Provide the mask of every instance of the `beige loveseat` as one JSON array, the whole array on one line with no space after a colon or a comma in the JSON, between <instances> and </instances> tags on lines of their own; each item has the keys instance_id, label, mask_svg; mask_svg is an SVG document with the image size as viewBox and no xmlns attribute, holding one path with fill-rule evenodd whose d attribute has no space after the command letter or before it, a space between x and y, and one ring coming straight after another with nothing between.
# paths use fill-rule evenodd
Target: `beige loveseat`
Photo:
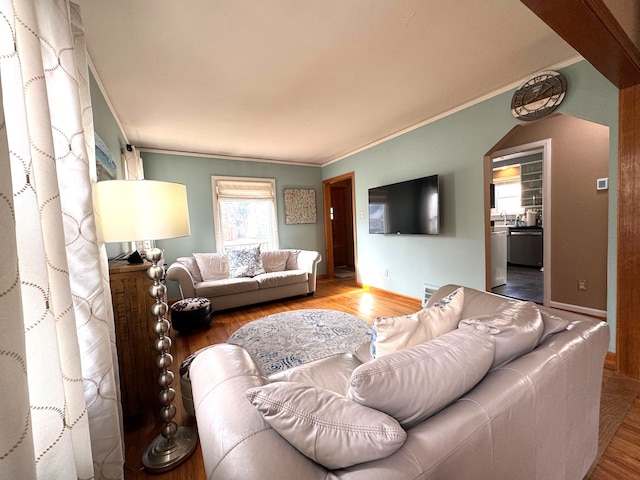
<instances>
[{"instance_id":1,"label":"beige loveseat","mask_svg":"<svg viewBox=\"0 0 640 480\"><path fill-rule=\"evenodd\" d=\"M245 251L238 250L225 253L196 253L191 257L180 257L167 268L166 279L178 282L182 298L203 297L211 300L212 310L217 311L294 296L305 295L312 295L316 289L317 264L322 260L319 252L293 249L284 249L262 252L258 249L250 249Z\"/></svg>"},{"instance_id":2,"label":"beige loveseat","mask_svg":"<svg viewBox=\"0 0 640 480\"><path fill-rule=\"evenodd\" d=\"M484 480L582 479L597 455L599 411L603 364L609 340L608 325L592 318L514 301L485 292L465 288L459 327L427 342L369 360L366 346L360 353L335 355L267 377L250 355L239 346L226 344L212 346L195 357L190 370L199 436L208 479L264 479L269 480L330 479L397 480L401 479ZM440 288L430 300L427 308L439 308L436 301L455 290L454 285Z\"/></svg>"}]
</instances>

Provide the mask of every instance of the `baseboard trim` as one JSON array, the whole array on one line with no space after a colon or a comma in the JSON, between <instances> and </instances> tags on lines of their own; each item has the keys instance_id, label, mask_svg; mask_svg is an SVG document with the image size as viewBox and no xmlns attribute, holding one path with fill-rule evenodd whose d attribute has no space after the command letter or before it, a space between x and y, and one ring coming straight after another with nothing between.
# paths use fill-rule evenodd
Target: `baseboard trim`
<instances>
[{"instance_id":1,"label":"baseboard trim","mask_svg":"<svg viewBox=\"0 0 640 480\"><path fill-rule=\"evenodd\" d=\"M604 363L605 368L610 369L614 371L616 371L617 365L617 360L616 353L614 352L607 352Z\"/></svg>"},{"instance_id":2,"label":"baseboard trim","mask_svg":"<svg viewBox=\"0 0 640 480\"><path fill-rule=\"evenodd\" d=\"M357 285L367 291L381 295L387 295L395 297L400 297L405 299L411 302L415 302L419 305L418 309L422 308L421 305L421 299L401 294L383 289L363 284L358 281Z\"/></svg>"},{"instance_id":3,"label":"baseboard trim","mask_svg":"<svg viewBox=\"0 0 640 480\"><path fill-rule=\"evenodd\" d=\"M550 301L550 307L573 312L587 315L603 319L607 319L607 312L604 310L595 309L576 305L558 302Z\"/></svg>"}]
</instances>

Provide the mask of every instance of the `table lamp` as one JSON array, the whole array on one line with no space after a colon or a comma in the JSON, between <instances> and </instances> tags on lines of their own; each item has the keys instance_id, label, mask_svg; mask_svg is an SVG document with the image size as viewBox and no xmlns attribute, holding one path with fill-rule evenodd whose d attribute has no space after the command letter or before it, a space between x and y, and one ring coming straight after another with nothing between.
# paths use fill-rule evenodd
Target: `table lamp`
<instances>
[{"instance_id":1,"label":"table lamp","mask_svg":"<svg viewBox=\"0 0 640 480\"><path fill-rule=\"evenodd\" d=\"M94 191L94 209L104 242L121 242L166 239L190 235L190 230L186 190L184 185L174 183L146 180L114 180L97 182ZM170 386L175 377L170 369L173 359L171 354L170 321L166 318L168 307L164 301L166 288L162 281L164 274L164 267L158 263L162 257L162 251L157 248L146 249L146 258L152 263L146 273L153 283L148 292L155 300L150 312L157 318L152 330L159 336L153 345L159 354L155 361L160 371L158 383L162 389L159 395L162 406L160 416L164 423L161 432L146 449L142 458L145 469L154 472L162 472L172 469L188 458L195 449L197 438L196 432L191 428L177 425L173 420L176 410L174 405L175 391Z\"/></svg>"}]
</instances>

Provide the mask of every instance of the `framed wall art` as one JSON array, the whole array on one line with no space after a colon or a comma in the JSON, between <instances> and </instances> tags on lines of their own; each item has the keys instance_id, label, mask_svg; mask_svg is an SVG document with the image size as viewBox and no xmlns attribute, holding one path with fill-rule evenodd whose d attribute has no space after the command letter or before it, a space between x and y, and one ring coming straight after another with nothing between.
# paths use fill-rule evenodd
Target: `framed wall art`
<instances>
[{"instance_id":1,"label":"framed wall art","mask_svg":"<svg viewBox=\"0 0 640 480\"><path fill-rule=\"evenodd\" d=\"M95 136L95 151L97 175L97 181L109 180L113 180L117 178L117 166L114 160L111 152L106 144L96 133Z\"/></svg>"},{"instance_id":2,"label":"framed wall art","mask_svg":"<svg viewBox=\"0 0 640 480\"><path fill-rule=\"evenodd\" d=\"M284 188L284 195L285 217L285 224L304 224L317 223L316 206L316 197L314 189L296 188Z\"/></svg>"}]
</instances>

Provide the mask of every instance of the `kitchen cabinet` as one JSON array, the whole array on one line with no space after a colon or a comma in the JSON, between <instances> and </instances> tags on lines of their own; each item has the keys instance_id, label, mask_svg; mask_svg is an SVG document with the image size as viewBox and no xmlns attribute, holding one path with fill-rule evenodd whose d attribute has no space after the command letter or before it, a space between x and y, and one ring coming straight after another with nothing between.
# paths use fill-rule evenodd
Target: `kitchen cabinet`
<instances>
[{"instance_id":1,"label":"kitchen cabinet","mask_svg":"<svg viewBox=\"0 0 640 480\"><path fill-rule=\"evenodd\" d=\"M123 410L123 415L126 420L149 411L159 411L161 406L158 396L160 389L157 384L159 371L156 365L157 352L153 346L157 335L151 330L156 320L149 310L155 301L147 292L152 283L146 273L151 264L147 262L140 264L130 264L125 261L110 261L109 265L110 283L115 325L115 332Z\"/></svg>"},{"instance_id":2,"label":"kitchen cabinet","mask_svg":"<svg viewBox=\"0 0 640 480\"><path fill-rule=\"evenodd\" d=\"M543 161L534 161L536 162L523 163L520 167L521 189L521 206L525 207L534 206L542 206L543 201L542 194L543 166Z\"/></svg>"}]
</instances>

